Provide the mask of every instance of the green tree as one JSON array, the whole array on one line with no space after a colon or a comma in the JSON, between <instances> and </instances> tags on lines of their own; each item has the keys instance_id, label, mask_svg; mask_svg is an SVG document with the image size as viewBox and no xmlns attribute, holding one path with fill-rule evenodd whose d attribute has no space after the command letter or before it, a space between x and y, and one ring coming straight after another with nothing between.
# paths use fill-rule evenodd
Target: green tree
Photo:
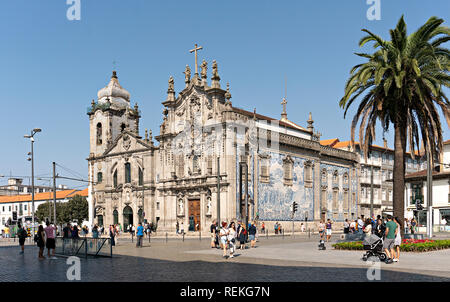
<instances>
[{"instance_id":1,"label":"green tree","mask_svg":"<svg viewBox=\"0 0 450 302\"><path fill-rule=\"evenodd\" d=\"M361 96L360 102L351 126L351 140L354 147L355 130L360 120L359 134L360 144L366 159L368 155L369 147L375 138L375 127L378 120L385 134L392 124L395 132L393 184L393 199L394 215L404 221L404 193L405 159L406 147L408 142L412 156L420 149L420 137L428 154L432 154L432 158L439 158L443 147L442 131L438 108L442 110L448 126L450 126L449 102L441 86L449 87L450 51L441 45L450 40L450 28L442 26L444 20L436 17L432 17L414 33L407 35L406 25L402 15L395 29L390 30L390 42L365 29L361 30L368 34L359 41L359 46L363 47L367 42L374 42L374 53L357 53L355 54L368 60L352 68L345 89L345 94L338 104L345 110L344 118L350 106Z\"/></svg>"},{"instance_id":2,"label":"green tree","mask_svg":"<svg viewBox=\"0 0 450 302\"><path fill-rule=\"evenodd\" d=\"M72 198L66 203L63 215L64 219L68 220L65 222L76 222L80 225L83 221L88 219L88 203L86 199L86 197L83 197L79 195L76 195Z\"/></svg>"},{"instance_id":3,"label":"green tree","mask_svg":"<svg viewBox=\"0 0 450 302\"><path fill-rule=\"evenodd\" d=\"M53 222L54 206L53 201L49 201L51 202L46 202L39 205L35 213L36 219L39 222L44 222L47 218L52 222ZM65 206L66 208L66 204L61 202L57 202L56 205L56 213L57 219L56 223L59 224L66 223L70 221L67 217L66 211ZM49 210L51 214L51 216L49 216L49 215Z\"/></svg>"}]
</instances>

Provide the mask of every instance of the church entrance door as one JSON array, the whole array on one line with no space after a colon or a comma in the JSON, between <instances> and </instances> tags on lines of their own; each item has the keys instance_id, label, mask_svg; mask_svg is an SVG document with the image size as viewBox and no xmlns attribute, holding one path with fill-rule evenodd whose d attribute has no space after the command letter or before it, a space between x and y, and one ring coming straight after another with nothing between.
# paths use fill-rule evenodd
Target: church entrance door
<instances>
[{"instance_id":1,"label":"church entrance door","mask_svg":"<svg viewBox=\"0 0 450 302\"><path fill-rule=\"evenodd\" d=\"M133 224L133 212L131 207L130 206L126 206L123 210L123 229L126 233L128 230L128 226Z\"/></svg>"},{"instance_id":2,"label":"church entrance door","mask_svg":"<svg viewBox=\"0 0 450 302\"><path fill-rule=\"evenodd\" d=\"M189 208L188 206L189 212L189 231L199 231L200 229L200 202L199 198L194 200L189 200L188 202Z\"/></svg>"}]
</instances>

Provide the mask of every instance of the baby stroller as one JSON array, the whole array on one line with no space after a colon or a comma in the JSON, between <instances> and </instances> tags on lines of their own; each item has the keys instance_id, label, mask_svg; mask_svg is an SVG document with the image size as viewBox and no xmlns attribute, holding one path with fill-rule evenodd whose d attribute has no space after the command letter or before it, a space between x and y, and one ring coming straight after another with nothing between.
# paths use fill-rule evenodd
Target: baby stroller
<instances>
[{"instance_id":1,"label":"baby stroller","mask_svg":"<svg viewBox=\"0 0 450 302\"><path fill-rule=\"evenodd\" d=\"M363 256L362 259L363 261L367 261L369 257L375 256L379 258L381 262L382 261L386 261L387 256L383 251L383 239L373 234L365 238L363 242L363 247L366 252Z\"/></svg>"}]
</instances>

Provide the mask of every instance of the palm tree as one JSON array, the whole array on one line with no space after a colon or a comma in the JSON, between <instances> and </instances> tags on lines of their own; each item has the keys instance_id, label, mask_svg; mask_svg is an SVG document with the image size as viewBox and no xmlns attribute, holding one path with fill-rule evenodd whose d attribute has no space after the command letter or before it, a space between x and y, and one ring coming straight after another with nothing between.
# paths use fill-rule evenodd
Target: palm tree
<instances>
[{"instance_id":1,"label":"palm tree","mask_svg":"<svg viewBox=\"0 0 450 302\"><path fill-rule=\"evenodd\" d=\"M427 153L438 159L443 148L443 141L441 123L437 107L441 108L449 128L450 124L450 104L445 94L442 90L442 86L450 87L450 51L440 45L450 40L450 28L440 25L445 21L436 17L432 17L414 33L407 35L405 20L402 15L395 29L390 30L391 41L387 41L365 29L361 30L368 34L359 41L360 48L368 42L374 42L374 54L354 53L359 56L365 58L367 62L352 67L345 89L345 95L340 101L339 106L345 109L344 119L350 106L361 96L359 105L351 125L351 141L354 148L355 129L361 119L359 131L360 145L367 160L369 148L375 138L375 127L378 120L385 134L392 124L395 132L393 183L393 204L394 216L399 217L400 221L404 221L404 195L405 157L407 140L413 160L416 150L420 150L420 136Z\"/></svg>"}]
</instances>

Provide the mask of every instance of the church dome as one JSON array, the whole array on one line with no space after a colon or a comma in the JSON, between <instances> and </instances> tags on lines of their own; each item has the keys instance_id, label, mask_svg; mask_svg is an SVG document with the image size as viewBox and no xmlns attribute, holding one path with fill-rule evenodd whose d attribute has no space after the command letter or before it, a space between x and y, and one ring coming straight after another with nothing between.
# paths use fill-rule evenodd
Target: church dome
<instances>
[{"instance_id":1,"label":"church dome","mask_svg":"<svg viewBox=\"0 0 450 302\"><path fill-rule=\"evenodd\" d=\"M107 86L103 88L98 91L98 99L99 103L106 103L108 98L112 105L113 104L129 106L130 98L130 93L126 90L119 84L117 75L115 70L113 74L110 81Z\"/></svg>"}]
</instances>

